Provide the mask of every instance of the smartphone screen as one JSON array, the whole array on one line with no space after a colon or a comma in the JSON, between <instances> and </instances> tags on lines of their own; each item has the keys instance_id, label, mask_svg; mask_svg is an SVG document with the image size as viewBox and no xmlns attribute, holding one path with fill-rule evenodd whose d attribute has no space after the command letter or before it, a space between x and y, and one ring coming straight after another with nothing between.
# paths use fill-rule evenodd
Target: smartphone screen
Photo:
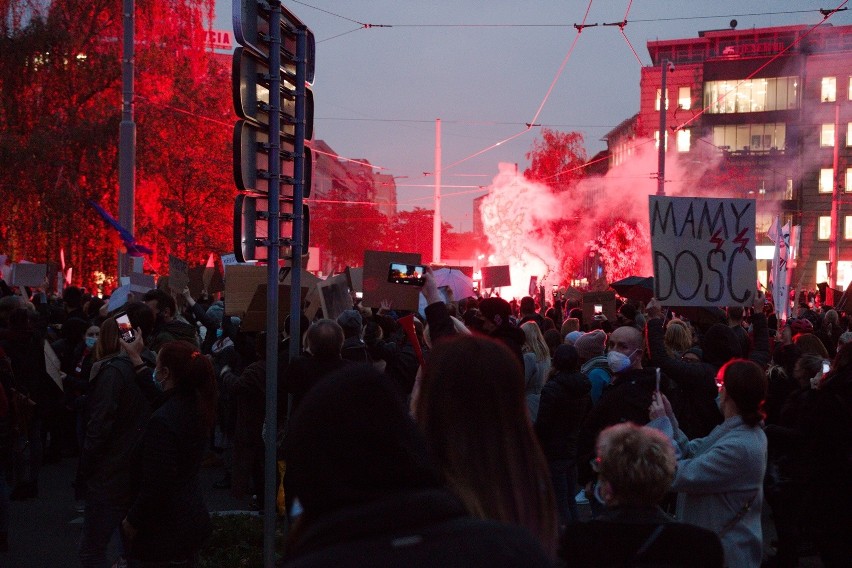
<instances>
[{"instance_id":1,"label":"smartphone screen","mask_svg":"<svg viewBox=\"0 0 852 568\"><path fill-rule=\"evenodd\" d=\"M135 333L130 322L128 315L126 313L122 313L116 316L116 321L118 325L121 338L128 343L133 341L135 338Z\"/></svg>"},{"instance_id":2,"label":"smartphone screen","mask_svg":"<svg viewBox=\"0 0 852 568\"><path fill-rule=\"evenodd\" d=\"M823 375L826 375L830 370L830 365L828 361L823 361L822 366L822 371Z\"/></svg>"},{"instance_id":3,"label":"smartphone screen","mask_svg":"<svg viewBox=\"0 0 852 568\"><path fill-rule=\"evenodd\" d=\"M594 307L594 315L598 315L603 313L603 306L600 304L595 304Z\"/></svg>"},{"instance_id":4,"label":"smartphone screen","mask_svg":"<svg viewBox=\"0 0 852 568\"><path fill-rule=\"evenodd\" d=\"M425 267L421 265L411 265L400 263L391 263L389 267L388 278L388 282L392 283L419 286L423 286L425 280L423 276L425 271Z\"/></svg>"}]
</instances>

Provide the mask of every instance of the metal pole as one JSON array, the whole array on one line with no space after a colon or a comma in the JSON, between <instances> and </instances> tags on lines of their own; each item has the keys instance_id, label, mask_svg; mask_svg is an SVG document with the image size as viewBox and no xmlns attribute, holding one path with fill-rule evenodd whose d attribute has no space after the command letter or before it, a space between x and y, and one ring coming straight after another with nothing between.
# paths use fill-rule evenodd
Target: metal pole
<instances>
[{"instance_id":1,"label":"metal pole","mask_svg":"<svg viewBox=\"0 0 852 568\"><path fill-rule=\"evenodd\" d=\"M441 262L441 166L441 119L436 119L436 135L435 158L435 179L434 202L433 231L433 242L432 263L436 264Z\"/></svg>"},{"instance_id":2,"label":"metal pole","mask_svg":"<svg viewBox=\"0 0 852 568\"><path fill-rule=\"evenodd\" d=\"M294 175L292 238L291 285L290 303L289 356L291 360L300 354L301 284L304 222L303 213L303 204L305 177L306 90L307 36L306 28L301 27L297 30L296 43L295 110Z\"/></svg>"},{"instance_id":3,"label":"metal pole","mask_svg":"<svg viewBox=\"0 0 852 568\"><path fill-rule=\"evenodd\" d=\"M839 150L839 116L840 106L836 102L835 111L833 161L833 169L832 192L830 226L829 248L828 279L829 288L826 293L826 299L829 304L833 306L834 300L834 295L833 291L837 286L838 260L838 225L840 198Z\"/></svg>"},{"instance_id":4,"label":"metal pole","mask_svg":"<svg viewBox=\"0 0 852 568\"><path fill-rule=\"evenodd\" d=\"M659 113L660 114L659 129L658 152L657 195L661 196L665 196L665 165L666 143L666 120L667 78L667 68L669 63L666 59L662 61L661 82L661 87L659 105L660 106Z\"/></svg>"},{"instance_id":5,"label":"metal pole","mask_svg":"<svg viewBox=\"0 0 852 568\"><path fill-rule=\"evenodd\" d=\"M269 155L268 233L266 351L266 401L264 430L265 436L264 483L263 556L265 568L275 568L275 543L277 486L277 383L278 339L278 266L280 243L280 176L281 172L280 143L281 113L280 93L281 85L281 25L282 11L280 2L271 2L269 62L270 79L269 96Z\"/></svg>"},{"instance_id":6,"label":"metal pole","mask_svg":"<svg viewBox=\"0 0 852 568\"><path fill-rule=\"evenodd\" d=\"M123 0L123 45L122 68L122 120L120 124L119 155L119 223L133 235L135 231L135 173L136 151L136 126L134 120L134 69L135 47L135 0ZM125 276L131 271L127 265L127 255L120 253L118 259L118 276Z\"/></svg>"}]
</instances>

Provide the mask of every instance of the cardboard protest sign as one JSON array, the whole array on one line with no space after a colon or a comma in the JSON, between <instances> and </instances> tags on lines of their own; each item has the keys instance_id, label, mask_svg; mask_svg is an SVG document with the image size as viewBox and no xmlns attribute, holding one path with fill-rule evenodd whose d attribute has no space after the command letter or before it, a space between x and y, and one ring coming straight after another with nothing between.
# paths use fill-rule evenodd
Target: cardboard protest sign
<instances>
[{"instance_id":1,"label":"cardboard protest sign","mask_svg":"<svg viewBox=\"0 0 852 568\"><path fill-rule=\"evenodd\" d=\"M143 294L150 290L154 289L156 285L155 279L153 275L138 273L130 273L129 276L130 291L133 292Z\"/></svg>"},{"instance_id":2,"label":"cardboard protest sign","mask_svg":"<svg viewBox=\"0 0 852 568\"><path fill-rule=\"evenodd\" d=\"M131 285L128 283L115 289L112 293L109 298L107 309L111 312L125 305L128 301L131 290Z\"/></svg>"},{"instance_id":3,"label":"cardboard protest sign","mask_svg":"<svg viewBox=\"0 0 852 568\"><path fill-rule=\"evenodd\" d=\"M363 292L364 271L363 267L351 267L347 266L345 269L345 273L347 277L350 289L354 292Z\"/></svg>"},{"instance_id":4,"label":"cardboard protest sign","mask_svg":"<svg viewBox=\"0 0 852 568\"><path fill-rule=\"evenodd\" d=\"M617 315L615 293L611 291L604 291L602 292L593 292L583 293L582 299L583 321L586 325L590 325L594 320L594 316L600 314L610 321L616 321Z\"/></svg>"},{"instance_id":5,"label":"cardboard protest sign","mask_svg":"<svg viewBox=\"0 0 852 568\"><path fill-rule=\"evenodd\" d=\"M187 262L179 258L169 254L169 279L168 283L171 290L180 294L186 288L189 282L189 268Z\"/></svg>"},{"instance_id":6,"label":"cardboard protest sign","mask_svg":"<svg viewBox=\"0 0 852 568\"><path fill-rule=\"evenodd\" d=\"M509 265L498 265L496 266L487 266L481 268L482 277L481 286L482 289L498 288L505 286L511 286L511 279Z\"/></svg>"},{"instance_id":7,"label":"cardboard protest sign","mask_svg":"<svg viewBox=\"0 0 852 568\"><path fill-rule=\"evenodd\" d=\"M379 251L365 251L364 256L363 289L363 296L362 305L379 309L383 300L389 301L393 310L417 311L419 303L420 287L388 282L389 267L393 263L398 263L414 265L421 265L421 255L417 253L410 253Z\"/></svg>"},{"instance_id":8,"label":"cardboard protest sign","mask_svg":"<svg viewBox=\"0 0 852 568\"><path fill-rule=\"evenodd\" d=\"M11 285L16 286L42 287L45 286L47 278L47 264L21 263L17 263L12 265L12 272Z\"/></svg>"},{"instance_id":9,"label":"cardboard protest sign","mask_svg":"<svg viewBox=\"0 0 852 568\"><path fill-rule=\"evenodd\" d=\"M225 302L224 315L242 317L248 308L259 286L267 283L267 266L234 264L236 265L228 265L225 283Z\"/></svg>"},{"instance_id":10,"label":"cardboard protest sign","mask_svg":"<svg viewBox=\"0 0 852 568\"><path fill-rule=\"evenodd\" d=\"M64 392L63 379L66 374L61 371L60 366L61 366L59 358L50 344L46 339L44 343L45 368L47 373L53 380L60 390Z\"/></svg>"},{"instance_id":11,"label":"cardboard protest sign","mask_svg":"<svg viewBox=\"0 0 852 568\"><path fill-rule=\"evenodd\" d=\"M726 306L751 304L757 292L757 274L755 250L755 201L747 199L668 197L651 195L649 199L649 209L654 275L654 295L665 306Z\"/></svg>"},{"instance_id":12,"label":"cardboard protest sign","mask_svg":"<svg viewBox=\"0 0 852 568\"><path fill-rule=\"evenodd\" d=\"M324 317L330 319L336 319L343 311L353 308L352 296L350 295L347 278L343 273L329 278L316 284L319 294L320 303L322 308Z\"/></svg>"},{"instance_id":13,"label":"cardboard protest sign","mask_svg":"<svg viewBox=\"0 0 852 568\"><path fill-rule=\"evenodd\" d=\"M265 282L257 287L242 317L240 328L241 331L252 332L266 331L267 315L267 293L268 287ZM278 285L278 327L279 331L283 331L284 320L290 312L290 286Z\"/></svg>"}]
</instances>

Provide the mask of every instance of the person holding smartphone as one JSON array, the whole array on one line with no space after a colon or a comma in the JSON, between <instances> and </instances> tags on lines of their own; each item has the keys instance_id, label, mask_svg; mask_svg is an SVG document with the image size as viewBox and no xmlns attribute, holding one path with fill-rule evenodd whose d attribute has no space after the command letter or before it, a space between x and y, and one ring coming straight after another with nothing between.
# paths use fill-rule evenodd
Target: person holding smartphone
<instances>
[{"instance_id":1,"label":"person holding smartphone","mask_svg":"<svg viewBox=\"0 0 852 568\"><path fill-rule=\"evenodd\" d=\"M211 360L185 341L172 341L163 344L158 354L155 369L142 371L162 393L155 404L156 408L145 426L137 454L141 467L135 471L139 491L121 522L122 532L129 545L131 557L147 563L193 566L197 552L211 531L211 522L200 487L199 470L215 418L217 388ZM130 354L137 355L142 338L138 338L133 342L123 344Z\"/></svg>"}]
</instances>

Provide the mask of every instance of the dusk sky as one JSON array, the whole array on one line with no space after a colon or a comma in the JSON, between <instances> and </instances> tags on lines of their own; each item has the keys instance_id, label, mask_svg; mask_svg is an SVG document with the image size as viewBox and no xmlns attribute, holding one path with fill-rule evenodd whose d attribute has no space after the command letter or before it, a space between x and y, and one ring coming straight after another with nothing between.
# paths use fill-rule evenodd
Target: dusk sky
<instances>
[{"instance_id":1,"label":"dusk sky","mask_svg":"<svg viewBox=\"0 0 852 568\"><path fill-rule=\"evenodd\" d=\"M698 37L698 31L727 28L734 18L738 29L784 25L814 25L824 20L818 9L845 6L845 0L695 1L631 0L564 1L542 0L510 1L313 0L293 1L284 4L314 32L317 43L314 137L325 140L340 156L366 160L398 179L398 209L431 208L434 178L423 173L435 171L435 118L442 120L443 207L445 220L461 231L472 230L472 202L498 173L499 162L517 163L521 171L528 165L525 156L541 128L527 129L526 122L558 130L582 132L589 157L606 147L601 138L618 123L638 112L640 67L651 63L645 43L650 40ZM217 0L216 30L232 30L230 0ZM852 25L850 11L840 12L828 19L832 25ZM601 24L621 22L628 21L623 30ZM599 25L586 28L579 35L573 24ZM677 84L677 71L669 77L670 84Z\"/></svg>"}]
</instances>

